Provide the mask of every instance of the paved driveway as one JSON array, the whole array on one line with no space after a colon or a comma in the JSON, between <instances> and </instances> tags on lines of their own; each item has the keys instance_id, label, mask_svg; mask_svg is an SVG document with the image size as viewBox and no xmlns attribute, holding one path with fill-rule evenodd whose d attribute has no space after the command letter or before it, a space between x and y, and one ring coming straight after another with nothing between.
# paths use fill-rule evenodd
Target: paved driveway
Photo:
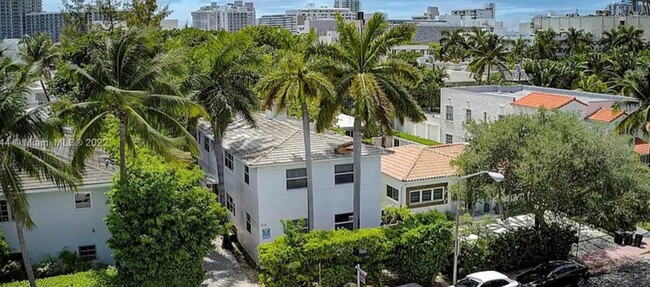
<instances>
[{"instance_id":1,"label":"paved driveway","mask_svg":"<svg viewBox=\"0 0 650 287\"><path fill-rule=\"evenodd\" d=\"M204 258L204 268L208 271L202 286L213 287L258 287L258 273L244 261L242 255L235 251L225 250L221 248L221 240L219 239L214 241L215 250Z\"/></svg>"},{"instance_id":2,"label":"paved driveway","mask_svg":"<svg viewBox=\"0 0 650 287\"><path fill-rule=\"evenodd\" d=\"M646 258L632 265L613 270L601 275L590 279L588 287L616 287L639 286L639 287L650 286L650 258Z\"/></svg>"}]
</instances>

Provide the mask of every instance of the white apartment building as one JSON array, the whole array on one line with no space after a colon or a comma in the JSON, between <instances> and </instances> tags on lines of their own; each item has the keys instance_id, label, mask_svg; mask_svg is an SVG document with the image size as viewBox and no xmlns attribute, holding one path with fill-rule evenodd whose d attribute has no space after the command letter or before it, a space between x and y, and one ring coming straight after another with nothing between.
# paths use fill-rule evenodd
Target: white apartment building
<instances>
[{"instance_id":1,"label":"white apartment building","mask_svg":"<svg viewBox=\"0 0 650 287\"><path fill-rule=\"evenodd\" d=\"M224 136L225 181L228 216L235 228L238 241L252 258L258 263L258 245L272 241L283 233L282 220L297 220L307 218L307 196L302 125L300 121L269 112L255 116L256 128L252 127L240 118L231 124ZM353 175L352 138L331 132L317 133L312 130L311 136L314 182L315 229L351 228L353 207L353 180L361 180L361 227L374 227L380 225L381 156L385 150L365 144L362 149L362 178L356 179ZM197 134L201 150L199 164L208 175L208 183L216 184L217 174L216 160L213 149L213 135L209 124L201 121Z\"/></svg>"},{"instance_id":2,"label":"white apartment building","mask_svg":"<svg viewBox=\"0 0 650 287\"><path fill-rule=\"evenodd\" d=\"M535 113L540 109L556 110L574 113L579 118L591 123L597 122L603 124L605 129L611 129L622 116L611 108L617 103L621 103L622 112L629 113L635 110L638 106L638 101L634 98L603 94L529 86L475 86L473 87L443 88L441 92L441 133L440 138L443 143L457 143L465 141L466 130L465 126L468 120L479 121L495 121L507 115L525 113L530 114Z\"/></svg>"},{"instance_id":3,"label":"white apartment building","mask_svg":"<svg viewBox=\"0 0 650 287\"><path fill-rule=\"evenodd\" d=\"M45 259L47 255L56 256L63 250L75 252L83 258L108 264L113 264L112 252L106 243L111 236L104 219L108 212L108 207L106 194L111 188L113 181L113 175L118 168L105 164L106 157L98 152L93 158L87 162L87 167L83 177L83 185L79 186L76 192L62 191L53 183L28 177L22 178L23 187L26 193L29 204L29 212L37 227L24 230L26 243L29 249L31 262L35 264ZM16 253L20 252L15 223L12 217L11 208L0 189L0 227L12 250ZM69 147L61 145L53 148L53 152L59 156L69 158Z\"/></svg>"},{"instance_id":4,"label":"white apartment building","mask_svg":"<svg viewBox=\"0 0 650 287\"><path fill-rule=\"evenodd\" d=\"M609 31L620 25L635 27L644 31L643 36L645 40L650 40L650 15L630 15L626 16L622 15L591 15L587 16L569 15L565 16L545 15L540 15L534 17L531 21L531 26L534 31L551 29L559 33L567 31L571 28L593 34L596 40L600 39L605 31Z\"/></svg>"},{"instance_id":5,"label":"white apartment building","mask_svg":"<svg viewBox=\"0 0 650 287\"><path fill-rule=\"evenodd\" d=\"M266 15L261 16L258 20L258 25L264 26L279 27L287 29L293 33L297 33L297 17L295 11L288 11L284 14Z\"/></svg>"},{"instance_id":6,"label":"white apartment building","mask_svg":"<svg viewBox=\"0 0 650 287\"><path fill-rule=\"evenodd\" d=\"M494 19L496 11L495 7L495 3L486 3L482 9L472 9L456 10L452 10L452 15L464 17L468 17L472 19Z\"/></svg>"},{"instance_id":7,"label":"white apartment building","mask_svg":"<svg viewBox=\"0 0 650 287\"><path fill-rule=\"evenodd\" d=\"M256 24L256 17L254 3L252 2L235 1L222 6L221 6L214 2L209 6L203 6L198 11L192 11L193 27L203 30L223 30L231 32L236 32L248 26L252 26Z\"/></svg>"}]
</instances>

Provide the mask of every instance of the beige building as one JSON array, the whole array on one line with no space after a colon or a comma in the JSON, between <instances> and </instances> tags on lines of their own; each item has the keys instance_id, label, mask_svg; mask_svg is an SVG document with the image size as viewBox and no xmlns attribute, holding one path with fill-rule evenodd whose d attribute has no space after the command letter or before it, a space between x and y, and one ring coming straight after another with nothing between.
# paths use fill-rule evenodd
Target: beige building
<instances>
[{"instance_id":1,"label":"beige building","mask_svg":"<svg viewBox=\"0 0 650 287\"><path fill-rule=\"evenodd\" d=\"M537 16L532 19L531 23L533 31L551 29L559 33L567 31L571 28L584 31L586 33L592 33L596 39L600 39L605 31L609 31L620 25L631 26L635 27L644 31L644 40L650 40L650 15L615 16L577 16L571 15L569 16Z\"/></svg>"},{"instance_id":2,"label":"beige building","mask_svg":"<svg viewBox=\"0 0 650 287\"><path fill-rule=\"evenodd\" d=\"M256 17L254 3L250 2L234 1L235 2L224 5L218 5L215 1L209 6L201 7L199 10L192 12L193 27L203 30L223 30L231 32L236 32L248 26L252 26L256 24Z\"/></svg>"}]
</instances>

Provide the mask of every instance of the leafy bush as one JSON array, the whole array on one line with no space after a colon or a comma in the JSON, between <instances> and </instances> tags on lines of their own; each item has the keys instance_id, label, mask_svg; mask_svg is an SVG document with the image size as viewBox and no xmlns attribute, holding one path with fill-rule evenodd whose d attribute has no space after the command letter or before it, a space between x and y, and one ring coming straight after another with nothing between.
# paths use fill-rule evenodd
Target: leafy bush
<instances>
[{"instance_id":1,"label":"leafy bush","mask_svg":"<svg viewBox=\"0 0 650 287\"><path fill-rule=\"evenodd\" d=\"M37 286L42 287L106 287L121 286L115 283L117 271L113 268L103 270L82 272L74 274L63 275L36 280ZM4 287L28 287L30 284L26 281L8 283L1 285Z\"/></svg>"},{"instance_id":2,"label":"leafy bush","mask_svg":"<svg viewBox=\"0 0 650 287\"><path fill-rule=\"evenodd\" d=\"M433 279L440 271L440 270L446 263L448 256L452 251L453 239L453 223L447 220L446 216L442 213L435 211L408 216L399 224L387 230L388 237L394 247L391 250L387 264L389 270L398 275L400 282L405 283L416 282L424 286L430 286Z\"/></svg>"},{"instance_id":3,"label":"leafy bush","mask_svg":"<svg viewBox=\"0 0 650 287\"><path fill-rule=\"evenodd\" d=\"M4 264L0 270L0 282L8 282L26 279L26 273L22 261L16 260L9 260Z\"/></svg>"},{"instance_id":4,"label":"leafy bush","mask_svg":"<svg viewBox=\"0 0 650 287\"><path fill-rule=\"evenodd\" d=\"M59 253L58 259L60 260L60 264L61 274L67 274L86 271L92 269L92 262L81 258L76 252L68 251L69 250L64 250Z\"/></svg>"},{"instance_id":5,"label":"leafy bush","mask_svg":"<svg viewBox=\"0 0 650 287\"><path fill-rule=\"evenodd\" d=\"M572 244L577 241L576 231L570 227L557 224L547 224L538 229L531 227L523 227L506 233L485 235L474 241L462 243L459 259L459 274L464 275L487 269L505 272L509 272L529 268L548 261L568 259ZM446 266L445 273L451 274L453 266Z\"/></svg>"},{"instance_id":6,"label":"leafy bush","mask_svg":"<svg viewBox=\"0 0 650 287\"><path fill-rule=\"evenodd\" d=\"M127 178L118 182L109 193L109 213L107 217L108 228L112 235L108 242L109 247L114 250L114 257L118 264L119 276L124 286L199 286L204 277L203 259L212 248L211 240L225 231L224 223L227 213L216 201L216 196L208 190L197 186L199 177L194 178L192 171L180 170L170 165L159 164L154 159L133 161L128 170ZM184 173L190 173L189 179Z\"/></svg>"},{"instance_id":7,"label":"leafy bush","mask_svg":"<svg viewBox=\"0 0 650 287\"><path fill-rule=\"evenodd\" d=\"M413 214L408 208L404 207L387 207L383 209L381 218L382 220L382 225L391 225L396 224L402 222L407 219L412 218Z\"/></svg>"},{"instance_id":8,"label":"leafy bush","mask_svg":"<svg viewBox=\"0 0 650 287\"><path fill-rule=\"evenodd\" d=\"M57 258L52 256L48 255L40 262L34 266L34 273L36 278L43 278L55 276L62 274L60 266Z\"/></svg>"},{"instance_id":9,"label":"leafy bush","mask_svg":"<svg viewBox=\"0 0 650 287\"><path fill-rule=\"evenodd\" d=\"M431 140L419 137L419 136L412 135L395 130L394 129L393 134L394 136L400 138L417 143L428 146L434 146L442 144L432 140Z\"/></svg>"},{"instance_id":10,"label":"leafy bush","mask_svg":"<svg viewBox=\"0 0 650 287\"><path fill-rule=\"evenodd\" d=\"M261 245L259 249L260 264L263 268L260 274L260 280L267 287L283 286L306 286L318 281L319 269L320 265L322 286L338 287L355 280L355 264L361 264L362 269L368 272L368 279L373 282L381 282L381 274L390 246L382 229L376 228L351 231L342 229L327 231L317 230L304 234L293 228L289 228L285 223L285 235L278 238L273 242Z\"/></svg>"}]
</instances>

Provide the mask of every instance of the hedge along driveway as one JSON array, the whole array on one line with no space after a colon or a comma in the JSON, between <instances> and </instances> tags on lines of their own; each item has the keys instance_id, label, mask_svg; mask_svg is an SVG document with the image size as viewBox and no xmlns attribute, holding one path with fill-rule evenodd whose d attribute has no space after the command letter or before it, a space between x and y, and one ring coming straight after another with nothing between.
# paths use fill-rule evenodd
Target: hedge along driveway
<instances>
[{"instance_id":1,"label":"hedge along driveway","mask_svg":"<svg viewBox=\"0 0 650 287\"><path fill-rule=\"evenodd\" d=\"M92 271L82 272L74 274L64 275L47 278L39 279L36 282L38 287L117 287L118 285L112 282L115 280L116 274L115 269L107 269L109 270ZM1 284L0 287L28 287L29 283L26 281L20 281L18 282L14 282Z\"/></svg>"}]
</instances>

